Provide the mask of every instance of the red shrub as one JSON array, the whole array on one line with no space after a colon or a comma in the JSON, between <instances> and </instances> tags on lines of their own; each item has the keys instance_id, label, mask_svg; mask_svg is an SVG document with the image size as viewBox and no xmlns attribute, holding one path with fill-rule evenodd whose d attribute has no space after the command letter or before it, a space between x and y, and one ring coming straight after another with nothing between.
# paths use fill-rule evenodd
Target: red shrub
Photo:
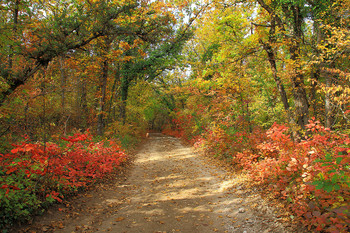
<instances>
[{"instance_id":1,"label":"red shrub","mask_svg":"<svg viewBox=\"0 0 350 233\"><path fill-rule=\"evenodd\" d=\"M122 162L126 160L126 155L117 143L112 141L94 143L91 138L91 134L83 134L79 133L67 138L61 138L67 142L60 145L53 143L38 143L24 142L18 145L12 145L15 147L10 153L0 156L0 164L1 172L0 185L1 209L0 214L5 217L0 220L0 227L8 225L13 221L26 219L33 213L55 200L60 202L65 194L75 191L79 188L103 178L108 174L114 171Z\"/></svg>"}]
</instances>

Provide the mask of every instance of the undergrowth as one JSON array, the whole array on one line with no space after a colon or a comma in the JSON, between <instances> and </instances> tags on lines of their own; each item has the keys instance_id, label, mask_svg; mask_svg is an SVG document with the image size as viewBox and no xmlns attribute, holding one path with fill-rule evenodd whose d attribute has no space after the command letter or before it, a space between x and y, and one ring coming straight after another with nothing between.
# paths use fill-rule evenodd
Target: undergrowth
<instances>
[{"instance_id":1,"label":"undergrowth","mask_svg":"<svg viewBox=\"0 0 350 233\"><path fill-rule=\"evenodd\" d=\"M200 133L195 134L198 123L191 117L178 114L172 126L167 128L164 133L183 138L193 143L195 147L199 148L205 153L230 162L233 166L238 167L249 174L251 182L268 187L267 191L275 197L287 201L289 210L295 217L299 217L308 230L316 232L349 232L350 220L350 139L348 135L334 132L324 127L314 119L309 121L305 138L298 143L290 138L290 129L285 125L276 123L267 131L256 129L249 133L249 131L236 130L234 125L224 121L217 124L206 125Z\"/></svg>"},{"instance_id":2,"label":"undergrowth","mask_svg":"<svg viewBox=\"0 0 350 233\"><path fill-rule=\"evenodd\" d=\"M0 155L0 228L3 232L16 222L23 222L28 220L35 214L42 213L46 207L55 202L61 202L64 197L80 190L103 179L109 174L113 172L126 160L127 156L117 142L111 140L99 142L94 142L91 135L88 133L78 133L67 138L63 138L59 143L47 143L24 141L14 146L10 153Z\"/></svg>"}]
</instances>

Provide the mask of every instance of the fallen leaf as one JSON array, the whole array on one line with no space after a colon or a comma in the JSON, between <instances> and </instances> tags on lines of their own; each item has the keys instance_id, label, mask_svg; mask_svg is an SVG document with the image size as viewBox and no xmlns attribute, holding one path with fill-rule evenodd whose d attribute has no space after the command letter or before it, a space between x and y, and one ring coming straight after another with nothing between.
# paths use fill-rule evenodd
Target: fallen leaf
<instances>
[{"instance_id":1,"label":"fallen leaf","mask_svg":"<svg viewBox=\"0 0 350 233\"><path fill-rule=\"evenodd\" d=\"M119 217L114 220L118 222L125 220L124 219L126 218L122 217Z\"/></svg>"}]
</instances>

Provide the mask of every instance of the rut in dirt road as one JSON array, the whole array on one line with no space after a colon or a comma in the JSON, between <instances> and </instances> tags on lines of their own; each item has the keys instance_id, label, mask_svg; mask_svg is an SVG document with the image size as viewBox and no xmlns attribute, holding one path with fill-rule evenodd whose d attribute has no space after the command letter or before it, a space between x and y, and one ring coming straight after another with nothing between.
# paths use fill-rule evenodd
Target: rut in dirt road
<instances>
[{"instance_id":1,"label":"rut in dirt road","mask_svg":"<svg viewBox=\"0 0 350 233\"><path fill-rule=\"evenodd\" d=\"M91 212L90 216L80 216L79 220L74 220L54 232L138 232L202 232L293 232L290 228L285 227L273 214L273 208L263 205L260 197L254 193L247 198L243 198L243 191L234 184L235 180L223 170L207 163L205 159L193 152L191 148L182 144L178 139L160 134L151 134L149 139L137 155L131 172L126 181L115 184L113 192L109 191ZM117 207L112 211L103 211L104 207L113 205ZM261 208L250 208L261 204Z\"/></svg>"}]
</instances>

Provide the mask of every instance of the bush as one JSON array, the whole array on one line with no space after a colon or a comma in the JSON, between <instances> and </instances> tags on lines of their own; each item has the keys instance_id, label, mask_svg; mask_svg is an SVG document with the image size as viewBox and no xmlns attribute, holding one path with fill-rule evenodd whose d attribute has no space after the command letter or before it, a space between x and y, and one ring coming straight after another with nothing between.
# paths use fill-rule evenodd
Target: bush
<instances>
[{"instance_id":1,"label":"bush","mask_svg":"<svg viewBox=\"0 0 350 233\"><path fill-rule=\"evenodd\" d=\"M288 200L290 209L298 216L301 217L310 230L332 232L348 232L350 220L350 169L349 165L350 159L350 140L348 136L335 133L321 126L318 121L313 120L307 125L309 137L300 142L296 142L292 141L288 134L288 130L287 126L274 124L266 133L267 139L256 146L257 151L247 150L243 153L236 154L236 158L249 173L254 180L260 184L267 184L276 197Z\"/></svg>"},{"instance_id":2,"label":"bush","mask_svg":"<svg viewBox=\"0 0 350 233\"><path fill-rule=\"evenodd\" d=\"M350 223L350 144L350 139L348 135L336 133L322 126L314 119L309 122L305 139L299 142L293 141L290 136L290 129L285 125L275 124L268 130L254 129L251 133L239 129L235 122L229 119L217 119L210 124L206 124L205 130L199 136L195 130L195 122L199 120L188 115L178 113L175 119L172 134L178 136L195 139L194 146L201 149L206 154L231 161L232 165L241 168L247 172L256 185L264 185L277 198L286 200L289 208L295 215L300 217L309 230L327 232L348 232Z\"/></svg>"},{"instance_id":3,"label":"bush","mask_svg":"<svg viewBox=\"0 0 350 233\"><path fill-rule=\"evenodd\" d=\"M69 194L96 182L115 170L122 162L126 160L126 155L117 143L113 141L109 141L94 143L89 133L84 134L78 133L67 138L62 138L60 145L53 143L34 143L26 141L18 145L13 145L14 147L9 154L1 155L0 162L1 175L0 182L0 215L2 216L0 220L0 229L4 229L12 224L16 221L24 221L29 219L33 215L41 212L50 204L57 201L61 201L65 194Z\"/></svg>"},{"instance_id":4,"label":"bush","mask_svg":"<svg viewBox=\"0 0 350 233\"><path fill-rule=\"evenodd\" d=\"M105 134L108 138L117 138L120 142L123 148L132 148L140 142L141 138L141 136L146 134L146 130L134 125L130 124L123 124L120 122L116 121L113 123L109 124Z\"/></svg>"}]
</instances>

